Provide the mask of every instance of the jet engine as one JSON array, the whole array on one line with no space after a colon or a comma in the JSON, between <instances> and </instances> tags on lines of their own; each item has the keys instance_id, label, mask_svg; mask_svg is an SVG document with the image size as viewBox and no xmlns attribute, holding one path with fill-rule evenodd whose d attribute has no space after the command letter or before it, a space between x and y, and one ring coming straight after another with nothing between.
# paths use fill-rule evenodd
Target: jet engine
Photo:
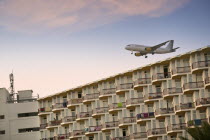
<instances>
[{"instance_id":1,"label":"jet engine","mask_svg":"<svg viewBox=\"0 0 210 140\"><path fill-rule=\"evenodd\" d=\"M152 51L152 48L148 47L146 47L145 50L148 51Z\"/></svg>"},{"instance_id":2,"label":"jet engine","mask_svg":"<svg viewBox=\"0 0 210 140\"><path fill-rule=\"evenodd\" d=\"M135 53L135 56L142 56L141 53Z\"/></svg>"}]
</instances>

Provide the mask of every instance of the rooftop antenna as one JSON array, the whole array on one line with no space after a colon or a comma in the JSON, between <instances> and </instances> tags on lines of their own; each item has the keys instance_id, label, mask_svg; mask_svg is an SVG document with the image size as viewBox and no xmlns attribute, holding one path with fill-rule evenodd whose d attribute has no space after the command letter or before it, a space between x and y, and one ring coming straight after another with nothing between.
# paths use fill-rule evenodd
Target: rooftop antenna
<instances>
[{"instance_id":1,"label":"rooftop antenna","mask_svg":"<svg viewBox=\"0 0 210 140\"><path fill-rule=\"evenodd\" d=\"M12 72L9 76L10 80L10 93L13 100L14 100L15 97L14 96L15 93L14 88L14 79L13 70Z\"/></svg>"}]
</instances>

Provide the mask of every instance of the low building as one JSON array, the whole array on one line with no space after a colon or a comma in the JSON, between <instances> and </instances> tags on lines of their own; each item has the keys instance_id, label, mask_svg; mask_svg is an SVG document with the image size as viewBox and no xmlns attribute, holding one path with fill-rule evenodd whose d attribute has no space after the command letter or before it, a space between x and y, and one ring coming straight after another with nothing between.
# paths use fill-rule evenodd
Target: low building
<instances>
[{"instance_id":1,"label":"low building","mask_svg":"<svg viewBox=\"0 0 210 140\"><path fill-rule=\"evenodd\" d=\"M5 88L0 88L0 140L36 140L40 139L39 127L38 106L37 97L33 97L32 95L33 91L31 90L18 91L18 92L15 99L11 95Z\"/></svg>"},{"instance_id":2,"label":"low building","mask_svg":"<svg viewBox=\"0 0 210 140\"><path fill-rule=\"evenodd\" d=\"M38 99L39 105L40 128L41 140L60 140L107 140L142 140L146 139L159 140L176 140L181 136L185 136L191 138L185 131L185 127L191 127L194 125L200 126L204 121L209 122L210 110L210 47L206 47L183 54L161 61L109 77L90 83Z\"/></svg>"}]
</instances>

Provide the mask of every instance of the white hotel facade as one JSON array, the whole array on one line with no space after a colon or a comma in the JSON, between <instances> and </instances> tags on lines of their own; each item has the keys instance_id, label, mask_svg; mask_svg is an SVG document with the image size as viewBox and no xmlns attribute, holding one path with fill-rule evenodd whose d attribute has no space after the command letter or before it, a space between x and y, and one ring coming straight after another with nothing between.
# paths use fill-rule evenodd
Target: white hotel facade
<instances>
[{"instance_id":1,"label":"white hotel facade","mask_svg":"<svg viewBox=\"0 0 210 140\"><path fill-rule=\"evenodd\" d=\"M205 47L200 49L158 62L132 70L109 77L55 94L38 99L39 107L40 130L41 140L90 140L144 140L148 139L155 140L175 140L182 136L191 137L184 131L186 127L191 127L194 125L200 126L204 120L209 122L210 110L210 47Z\"/></svg>"},{"instance_id":2,"label":"white hotel facade","mask_svg":"<svg viewBox=\"0 0 210 140\"><path fill-rule=\"evenodd\" d=\"M17 95L18 99L13 99L11 95L8 91L8 90L4 88L0 88L0 140L39 140L40 138L39 126L38 107L37 97L32 97L32 90L28 90L18 91Z\"/></svg>"}]
</instances>

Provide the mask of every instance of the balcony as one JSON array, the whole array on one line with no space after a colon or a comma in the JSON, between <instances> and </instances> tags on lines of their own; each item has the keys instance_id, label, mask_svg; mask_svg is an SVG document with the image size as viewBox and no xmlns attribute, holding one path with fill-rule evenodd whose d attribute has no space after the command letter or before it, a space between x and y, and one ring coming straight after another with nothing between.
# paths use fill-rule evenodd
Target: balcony
<instances>
[{"instance_id":1,"label":"balcony","mask_svg":"<svg viewBox=\"0 0 210 140\"><path fill-rule=\"evenodd\" d=\"M190 72L191 72L191 67L190 66L187 66L183 67L177 67L174 69L172 69L172 78L179 78L184 75L185 75Z\"/></svg>"},{"instance_id":2,"label":"balcony","mask_svg":"<svg viewBox=\"0 0 210 140\"><path fill-rule=\"evenodd\" d=\"M85 131L83 130L73 130L73 132L70 132L70 137L68 138L73 139L74 139L82 137L84 134L85 136Z\"/></svg>"},{"instance_id":3,"label":"balcony","mask_svg":"<svg viewBox=\"0 0 210 140\"><path fill-rule=\"evenodd\" d=\"M84 98L77 98L75 99L70 99L68 102L68 103L67 107L71 108L72 107L78 106L79 104L83 103Z\"/></svg>"},{"instance_id":4,"label":"balcony","mask_svg":"<svg viewBox=\"0 0 210 140\"><path fill-rule=\"evenodd\" d=\"M125 117L121 119L120 119L119 123L119 127L122 127L130 125L133 123L136 123L136 117Z\"/></svg>"},{"instance_id":5,"label":"balcony","mask_svg":"<svg viewBox=\"0 0 210 140\"><path fill-rule=\"evenodd\" d=\"M175 105L175 113L178 114L176 113L181 113L189 111L195 108L195 106L193 102L188 102L190 103L182 103L179 105Z\"/></svg>"},{"instance_id":6,"label":"balcony","mask_svg":"<svg viewBox=\"0 0 210 140\"><path fill-rule=\"evenodd\" d=\"M67 116L63 118L62 121L61 125L65 125L68 124L72 123L74 123L72 122L76 120L76 116Z\"/></svg>"},{"instance_id":7,"label":"balcony","mask_svg":"<svg viewBox=\"0 0 210 140\"><path fill-rule=\"evenodd\" d=\"M92 117L92 111L88 111L90 112L79 112L81 113L77 114L77 118L76 121L82 121L88 119L88 117Z\"/></svg>"},{"instance_id":8,"label":"balcony","mask_svg":"<svg viewBox=\"0 0 210 140\"><path fill-rule=\"evenodd\" d=\"M166 134L166 128L152 128L154 129L149 129L147 132L148 139L149 138L153 138L161 136L165 134Z\"/></svg>"},{"instance_id":9,"label":"balcony","mask_svg":"<svg viewBox=\"0 0 210 140\"><path fill-rule=\"evenodd\" d=\"M102 131L108 131L118 127L119 123L119 121L114 121L110 122L106 122L103 124Z\"/></svg>"},{"instance_id":10,"label":"balcony","mask_svg":"<svg viewBox=\"0 0 210 140\"><path fill-rule=\"evenodd\" d=\"M133 88L133 83L123 83L125 84L120 84L118 85L116 90L116 94L121 94L126 92L124 91L128 91Z\"/></svg>"},{"instance_id":11,"label":"balcony","mask_svg":"<svg viewBox=\"0 0 210 140\"><path fill-rule=\"evenodd\" d=\"M201 126L203 122L208 122L208 119L206 118L202 119L197 119L188 121L187 125L188 127Z\"/></svg>"},{"instance_id":12,"label":"balcony","mask_svg":"<svg viewBox=\"0 0 210 140\"><path fill-rule=\"evenodd\" d=\"M158 118L162 118L168 116L170 116L172 112L173 114L174 112L174 108L172 107L170 108L160 108L155 110L155 117Z\"/></svg>"},{"instance_id":13,"label":"balcony","mask_svg":"<svg viewBox=\"0 0 210 140\"><path fill-rule=\"evenodd\" d=\"M208 106L210 106L210 97L206 97L208 98L200 98L196 100L196 108L203 108L204 106L204 108Z\"/></svg>"},{"instance_id":14,"label":"balcony","mask_svg":"<svg viewBox=\"0 0 210 140\"><path fill-rule=\"evenodd\" d=\"M132 108L139 105L140 103L144 103L144 98L142 97L138 97L140 98L135 98L127 99L126 102L126 108Z\"/></svg>"},{"instance_id":15,"label":"balcony","mask_svg":"<svg viewBox=\"0 0 210 140\"><path fill-rule=\"evenodd\" d=\"M123 110L121 109L126 107L126 103L125 102L121 102L119 103L114 103L109 105L109 112L111 113L116 112L120 110Z\"/></svg>"},{"instance_id":16,"label":"balcony","mask_svg":"<svg viewBox=\"0 0 210 140\"><path fill-rule=\"evenodd\" d=\"M116 88L110 88L108 89L103 89L100 94L99 99L103 99L108 97L111 96L116 93Z\"/></svg>"},{"instance_id":17,"label":"balcony","mask_svg":"<svg viewBox=\"0 0 210 140\"><path fill-rule=\"evenodd\" d=\"M98 107L100 108L95 108L93 111L92 117L96 117L104 114L108 112L109 108L110 107Z\"/></svg>"},{"instance_id":18,"label":"balcony","mask_svg":"<svg viewBox=\"0 0 210 140\"><path fill-rule=\"evenodd\" d=\"M137 123L141 123L142 122L152 120L150 119L155 117L154 112L148 112L146 113L141 113L136 115L137 119Z\"/></svg>"},{"instance_id":19,"label":"balcony","mask_svg":"<svg viewBox=\"0 0 210 140\"><path fill-rule=\"evenodd\" d=\"M205 88L209 89L210 87L210 77L206 77L208 78L205 78Z\"/></svg>"},{"instance_id":20,"label":"balcony","mask_svg":"<svg viewBox=\"0 0 210 140\"><path fill-rule=\"evenodd\" d=\"M199 81L197 82L193 82L185 83L183 86L183 92L185 93L194 91L200 89L198 88L203 88L204 86L204 82L203 81Z\"/></svg>"},{"instance_id":21,"label":"balcony","mask_svg":"<svg viewBox=\"0 0 210 140\"><path fill-rule=\"evenodd\" d=\"M51 107L43 107L38 109L39 115L38 113L39 116L43 115L47 115L48 114L52 111Z\"/></svg>"},{"instance_id":22,"label":"balcony","mask_svg":"<svg viewBox=\"0 0 210 140\"><path fill-rule=\"evenodd\" d=\"M110 139L112 140L130 140L130 137L128 136L123 136L121 137L116 137Z\"/></svg>"},{"instance_id":23,"label":"balcony","mask_svg":"<svg viewBox=\"0 0 210 140\"><path fill-rule=\"evenodd\" d=\"M40 124L40 130L45 129L47 129L45 128L49 125L47 123L44 123Z\"/></svg>"},{"instance_id":24,"label":"balcony","mask_svg":"<svg viewBox=\"0 0 210 140\"><path fill-rule=\"evenodd\" d=\"M168 79L166 78L171 78L171 73L169 72L165 73L159 73L152 75L152 83L158 83L162 81Z\"/></svg>"},{"instance_id":25,"label":"balcony","mask_svg":"<svg viewBox=\"0 0 210 140\"><path fill-rule=\"evenodd\" d=\"M53 105L52 106L52 111L54 112L62 110L67 107L68 102L67 104L67 102L62 102L64 103L57 103Z\"/></svg>"},{"instance_id":26,"label":"balcony","mask_svg":"<svg viewBox=\"0 0 210 140\"><path fill-rule=\"evenodd\" d=\"M144 97L144 101L145 103L149 103L159 100L161 97L162 99L162 92L158 92L156 93L150 93L145 95Z\"/></svg>"},{"instance_id":27,"label":"balcony","mask_svg":"<svg viewBox=\"0 0 210 140\"><path fill-rule=\"evenodd\" d=\"M54 120L49 122L47 127L46 128L48 129L55 128L59 126L61 124L62 120Z\"/></svg>"},{"instance_id":28,"label":"balcony","mask_svg":"<svg viewBox=\"0 0 210 140\"><path fill-rule=\"evenodd\" d=\"M199 61L192 63L192 71L193 73L203 71L201 70L207 69L208 69L208 68L210 65L210 60L205 60L207 61Z\"/></svg>"},{"instance_id":29,"label":"balcony","mask_svg":"<svg viewBox=\"0 0 210 140\"><path fill-rule=\"evenodd\" d=\"M102 127L102 125L98 125L100 126L89 126L86 130L85 134L86 136L93 135L94 134L99 132L97 131L101 131Z\"/></svg>"},{"instance_id":30,"label":"balcony","mask_svg":"<svg viewBox=\"0 0 210 140\"><path fill-rule=\"evenodd\" d=\"M91 94L86 94L84 98L83 103L89 103L93 101L94 101L94 100L99 98L100 93L95 93Z\"/></svg>"},{"instance_id":31,"label":"balcony","mask_svg":"<svg viewBox=\"0 0 210 140\"><path fill-rule=\"evenodd\" d=\"M163 90L163 98L173 98L171 97L176 96L182 93L182 88L172 87L174 88L167 88Z\"/></svg>"},{"instance_id":32,"label":"balcony","mask_svg":"<svg viewBox=\"0 0 210 140\"><path fill-rule=\"evenodd\" d=\"M48 138L44 138L41 140L54 140L56 139L52 136Z\"/></svg>"},{"instance_id":33,"label":"balcony","mask_svg":"<svg viewBox=\"0 0 210 140\"><path fill-rule=\"evenodd\" d=\"M147 132L137 132L130 135L130 140L137 140L145 138L147 138Z\"/></svg>"},{"instance_id":34,"label":"balcony","mask_svg":"<svg viewBox=\"0 0 210 140\"><path fill-rule=\"evenodd\" d=\"M138 80L134 81L134 87L135 89L142 88L145 86L148 86L146 85L151 84L151 78L139 78Z\"/></svg>"},{"instance_id":35,"label":"balcony","mask_svg":"<svg viewBox=\"0 0 210 140\"><path fill-rule=\"evenodd\" d=\"M177 133L181 132L186 129L186 123L179 123L181 124L176 124L168 125L167 128L167 134Z\"/></svg>"},{"instance_id":36,"label":"balcony","mask_svg":"<svg viewBox=\"0 0 210 140\"><path fill-rule=\"evenodd\" d=\"M54 137L55 139L53 140L64 140L69 139L69 136L71 135L67 134L59 134L58 136Z\"/></svg>"}]
</instances>

